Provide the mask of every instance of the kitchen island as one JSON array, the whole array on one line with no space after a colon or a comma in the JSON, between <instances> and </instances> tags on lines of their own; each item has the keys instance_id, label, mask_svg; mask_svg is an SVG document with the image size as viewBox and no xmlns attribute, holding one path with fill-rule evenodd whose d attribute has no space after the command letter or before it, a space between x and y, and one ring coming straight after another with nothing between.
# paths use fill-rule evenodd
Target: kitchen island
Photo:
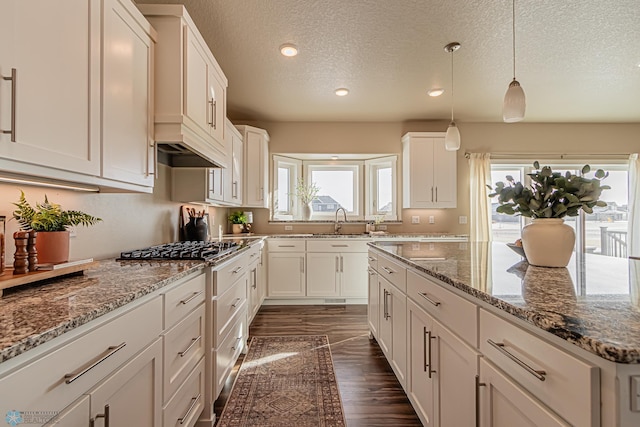
<instances>
[{"instance_id":1,"label":"kitchen island","mask_svg":"<svg viewBox=\"0 0 640 427\"><path fill-rule=\"evenodd\" d=\"M467 396L470 408L476 407L481 425L501 425L500 414L518 407L522 423L531 422L537 425L638 425L640 414L638 395L640 388L640 311L638 305L638 276L640 261L589 254L582 260L573 259L567 268L548 268L529 266L523 258L501 243L370 242L370 283L377 280L378 296L375 302L376 285L370 285L370 305L381 307L378 318L370 321L371 328L399 378L405 378L405 390L425 423L434 417L440 421L435 424L447 425L447 406L442 389L448 382L446 361L466 360L466 364L449 367L450 377L466 371L466 377L456 377L457 401L450 409L453 414ZM428 392L416 386L425 382L436 384L428 394L439 397L425 402L423 396ZM456 360L452 354L439 354L451 348L452 336L461 343ZM405 333L396 324L399 318L406 318ZM401 345L393 346L403 338L406 343L404 352ZM464 423L471 422L470 418L456 418ZM511 425L519 425L512 414ZM393 330L385 337L385 328ZM433 366L428 360L433 356Z\"/></svg>"}]
</instances>

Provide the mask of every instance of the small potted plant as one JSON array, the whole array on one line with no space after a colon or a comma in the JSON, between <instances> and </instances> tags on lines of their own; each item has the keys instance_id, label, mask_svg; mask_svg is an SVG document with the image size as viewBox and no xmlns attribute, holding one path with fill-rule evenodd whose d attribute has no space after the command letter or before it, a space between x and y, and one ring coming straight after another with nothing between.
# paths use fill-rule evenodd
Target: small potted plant
<instances>
[{"instance_id":1,"label":"small potted plant","mask_svg":"<svg viewBox=\"0 0 640 427\"><path fill-rule=\"evenodd\" d=\"M39 263L59 263L69 261L69 234L68 227L80 225L87 226L93 225L102 220L101 219L80 211L70 210L63 210L59 204L49 202L46 194L43 203L36 203L35 207L31 206L26 199L25 195L22 191L19 201L13 204L18 208L13 212L13 218L17 220L22 230L37 232L36 245Z\"/></svg>"},{"instance_id":2,"label":"small potted plant","mask_svg":"<svg viewBox=\"0 0 640 427\"><path fill-rule=\"evenodd\" d=\"M295 196L299 199L302 204L302 216L304 220L310 220L313 212L312 205L312 201L315 200L320 190L320 188L313 182L309 183L305 183L304 178L298 178L295 188Z\"/></svg>"},{"instance_id":3,"label":"small potted plant","mask_svg":"<svg viewBox=\"0 0 640 427\"><path fill-rule=\"evenodd\" d=\"M594 178L587 178L568 172L564 174L554 171L548 166L541 167L537 161L532 164L536 170L528 175L531 179L531 187L526 187L511 176L506 177L507 182L498 182L489 197L499 196L496 212L511 215L519 215L532 218L532 222L522 229L522 245L528 261L531 265L551 267L565 267L569 262L575 241L575 233L573 228L564 223L564 216L577 216L581 210L587 213L592 213L595 206L602 207L606 206L606 202L599 200L603 190L610 189L608 185L601 185L601 181L609 175L601 169L596 170ZM589 164L582 167L582 175L591 171Z\"/></svg>"},{"instance_id":4,"label":"small potted plant","mask_svg":"<svg viewBox=\"0 0 640 427\"><path fill-rule=\"evenodd\" d=\"M231 213L228 217L229 222L231 222L232 226L232 234L238 234L242 233L247 222L247 216L241 211L236 211Z\"/></svg>"}]
</instances>

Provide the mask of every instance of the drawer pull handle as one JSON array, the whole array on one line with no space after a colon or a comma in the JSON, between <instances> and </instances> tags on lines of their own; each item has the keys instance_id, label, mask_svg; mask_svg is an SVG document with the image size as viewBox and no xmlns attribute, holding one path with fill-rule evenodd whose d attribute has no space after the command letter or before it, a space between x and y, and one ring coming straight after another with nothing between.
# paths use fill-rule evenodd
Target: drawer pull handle
<instances>
[{"instance_id":1,"label":"drawer pull handle","mask_svg":"<svg viewBox=\"0 0 640 427\"><path fill-rule=\"evenodd\" d=\"M278 245L278 247L285 248L293 248L296 246L294 245Z\"/></svg>"},{"instance_id":2,"label":"drawer pull handle","mask_svg":"<svg viewBox=\"0 0 640 427\"><path fill-rule=\"evenodd\" d=\"M488 338L487 342L493 347L523 368L528 372L534 376L541 381L545 381L546 377L546 371L542 370L537 370L533 368L505 349L505 343L497 343Z\"/></svg>"},{"instance_id":3,"label":"drawer pull handle","mask_svg":"<svg viewBox=\"0 0 640 427\"><path fill-rule=\"evenodd\" d=\"M373 275L377 273L372 269L370 267L368 269L368 273L371 275Z\"/></svg>"},{"instance_id":4,"label":"drawer pull handle","mask_svg":"<svg viewBox=\"0 0 640 427\"><path fill-rule=\"evenodd\" d=\"M387 320L392 317L391 316L389 313L389 306L387 297L392 294L385 289L384 290L384 301L383 299L384 307L384 316L385 320Z\"/></svg>"},{"instance_id":5,"label":"drawer pull handle","mask_svg":"<svg viewBox=\"0 0 640 427\"><path fill-rule=\"evenodd\" d=\"M182 351L177 353L180 357L184 357L201 339L201 335L196 338L193 338L190 344L186 349Z\"/></svg>"},{"instance_id":6,"label":"drawer pull handle","mask_svg":"<svg viewBox=\"0 0 640 427\"><path fill-rule=\"evenodd\" d=\"M432 299L425 293L419 293L419 295L423 297L426 300L433 305L437 307L441 305L441 303Z\"/></svg>"},{"instance_id":7,"label":"drawer pull handle","mask_svg":"<svg viewBox=\"0 0 640 427\"><path fill-rule=\"evenodd\" d=\"M180 304L186 305L187 304L200 295L205 291L200 290L202 291L196 292L194 292L191 296L184 300L182 300L181 299Z\"/></svg>"},{"instance_id":8,"label":"drawer pull handle","mask_svg":"<svg viewBox=\"0 0 640 427\"><path fill-rule=\"evenodd\" d=\"M232 271L233 274L237 274L238 273L242 270L242 266L240 266L238 267Z\"/></svg>"},{"instance_id":9,"label":"drawer pull handle","mask_svg":"<svg viewBox=\"0 0 640 427\"><path fill-rule=\"evenodd\" d=\"M231 305L231 307L236 308L237 308L239 302L243 301L242 300L241 298L236 298L236 300Z\"/></svg>"},{"instance_id":10,"label":"drawer pull handle","mask_svg":"<svg viewBox=\"0 0 640 427\"><path fill-rule=\"evenodd\" d=\"M105 352L104 356L99 356L97 360L92 363L87 367L83 369L77 373L73 373L65 374L64 378L66 379L65 382L66 384L70 384L88 372L107 359L126 346L126 341L116 346L110 346Z\"/></svg>"},{"instance_id":11,"label":"drawer pull handle","mask_svg":"<svg viewBox=\"0 0 640 427\"><path fill-rule=\"evenodd\" d=\"M345 244L333 244L330 246L335 247L349 247L349 245Z\"/></svg>"},{"instance_id":12,"label":"drawer pull handle","mask_svg":"<svg viewBox=\"0 0 640 427\"><path fill-rule=\"evenodd\" d=\"M372 262L377 261L377 258L375 258L370 256L369 255L368 260Z\"/></svg>"},{"instance_id":13,"label":"drawer pull handle","mask_svg":"<svg viewBox=\"0 0 640 427\"><path fill-rule=\"evenodd\" d=\"M95 420L99 418L104 418L104 427L109 427L110 423L110 406L111 405L107 404L104 407L104 413L102 414L96 414L95 418L91 418L90 421L90 427L94 427L95 425Z\"/></svg>"},{"instance_id":14,"label":"drawer pull handle","mask_svg":"<svg viewBox=\"0 0 640 427\"><path fill-rule=\"evenodd\" d=\"M395 273L395 271L386 267L382 267L382 268L387 274L391 274Z\"/></svg>"},{"instance_id":15,"label":"drawer pull handle","mask_svg":"<svg viewBox=\"0 0 640 427\"><path fill-rule=\"evenodd\" d=\"M482 387L486 386L486 384L480 382L480 378L478 374L475 377L475 425L476 427L480 427L480 387Z\"/></svg>"},{"instance_id":16,"label":"drawer pull handle","mask_svg":"<svg viewBox=\"0 0 640 427\"><path fill-rule=\"evenodd\" d=\"M236 341L234 344L231 348L234 352L237 348L237 345L240 340L242 340L242 337L238 337L237 339L236 337Z\"/></svg>"},{"instance_id":17,"label":"drawer pull handle","mask_svg":"<svg viewBox=\"0 0 640 427\"><path fill-rule=\"evenodd\" d=\"M191 399L191 404L184 415L180 418L179 417L177 421L181 424L183 424L195 407L197 403L200 400L201 396L200 392L197 396Z\"/></svg>"}]
</instances>

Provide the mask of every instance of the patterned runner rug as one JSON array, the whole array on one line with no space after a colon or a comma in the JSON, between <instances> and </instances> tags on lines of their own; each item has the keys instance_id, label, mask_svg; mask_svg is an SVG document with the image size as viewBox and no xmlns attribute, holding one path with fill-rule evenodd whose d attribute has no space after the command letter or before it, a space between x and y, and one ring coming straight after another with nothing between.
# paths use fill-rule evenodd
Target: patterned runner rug
<instances>
[{"instance_id":1,"label":"patterned runner rug","mask_svg":"<svg viewBox=\"0 0 640 427\"><path fill-rule=\"evenodd\" d=\"M265 336L253 338L238 374L217 426L222 427L342 427L346 426L339 392L336 380L327 336Z\"/></svg>"}]
</instances>

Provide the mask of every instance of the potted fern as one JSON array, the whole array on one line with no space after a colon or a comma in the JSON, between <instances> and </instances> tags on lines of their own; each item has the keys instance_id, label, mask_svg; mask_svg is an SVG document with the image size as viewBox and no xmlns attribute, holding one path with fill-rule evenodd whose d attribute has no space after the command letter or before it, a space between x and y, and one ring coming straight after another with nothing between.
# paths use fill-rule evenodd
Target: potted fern
<instances>
[{"instance_id":1,"label":"potted fern","mask_svg":"<svg viewBox=\"0 0 640 427\"><path fill-rule=\"evenodd\" d=\"M23 231L37 231L36 244L39 263L59 263L68 261L69 255L69 234L68 227L80 225L87 226L93 225L102 220L101 219L80 211L70 210L63 210L59 204L49 202L46 195L43 203L36 203L34 208L26 199L25 195L22 191L19 201L15 203L16 209L13 213L13 218L17 220Z\"/></svg>"},{"instance_id":2,"label":"potted fern","mask_svg":"<svg viewBox=\"0 0 640 427\"><path fill-rule=\"evenodd\" d=\"M564 174L554 171L548 166L541 167L537 161L532 164L536 170L528 175L531 179L531 186L527 187L510 176L506 177L507 182L498 182L489 197L498 196L497 213L528 217L533 220L522 229L522 245L529 264L547 267L565 267L569 262L575 242L575 233L572 227L564 223L564 217L577 216L581 210L589 214L593 212L593 207L606 207L606 202L600 200L601 192L611 188L607 185L601 185L601 181L609 175L601 169L596 170L593 178L588 178L568 172ZM582 167L582 175L589 173L591 169L589 165Z\"/></svg>"}]
</instances>

